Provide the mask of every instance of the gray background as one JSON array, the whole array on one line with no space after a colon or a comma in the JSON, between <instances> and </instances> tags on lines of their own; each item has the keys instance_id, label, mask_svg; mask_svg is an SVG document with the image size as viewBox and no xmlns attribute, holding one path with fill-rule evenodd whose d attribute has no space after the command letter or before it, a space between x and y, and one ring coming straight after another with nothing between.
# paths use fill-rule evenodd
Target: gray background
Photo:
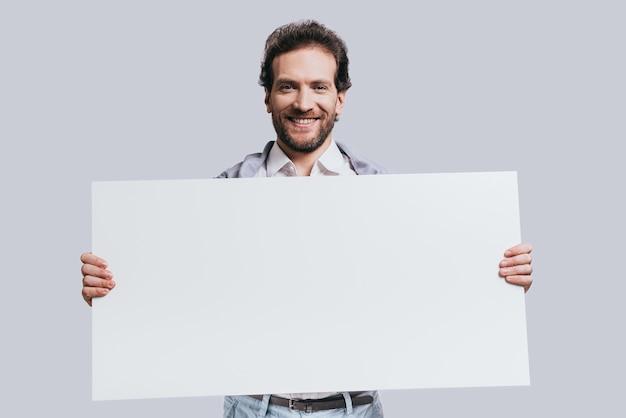
<instances>
[{"instance_id":1,"label":"gray background","mask_svg":"<svg viewBox=\"0 0 626 418\"><path fill-rule=\"evenodd\" d=\"M532 386L528 387L389 391L382 394L387 417L424 416L428 417L619 416L623 414L624 341L623 200L625 117L626 104L625 7L619 1L454 1L411 4L394 0L376 3L319 1L313 4L281 1L227 3L130 1L5 1L0 4L0 179L1 185L0 254L3 271L0 310L0 415L14 417L55 416L219 417L221 398L199 398L95 402L90 401L90 310L80 296L79 254L90 249L90 181L98 180L201 178L211 177L274 137L256 80L264 39L276 26L300 18L316 18L337 31L348 42L354 87L348 93L345 113L334 134L354 149L396 172L437 172L519 170L523 238L534 244L535 285L526 298Z\"/></svg>"}]
</instances>

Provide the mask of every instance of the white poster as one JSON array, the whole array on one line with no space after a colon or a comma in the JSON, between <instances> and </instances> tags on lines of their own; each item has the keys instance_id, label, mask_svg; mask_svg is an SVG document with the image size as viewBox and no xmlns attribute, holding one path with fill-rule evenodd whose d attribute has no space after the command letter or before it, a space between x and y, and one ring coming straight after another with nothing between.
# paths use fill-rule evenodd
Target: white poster
<instances>
[{"instance_id":1,"label":"white poster","mask_svg":"<svg viewBox=\"0 0 626 418\"><path fill-rule=\"evenodd\" d=\"M93 396L94 400L219 395L454 387L528 385L529 375L523 288L506 283L498 274L498 264L505 250L521 241L516 173L512 172L478 173L113 182L93 182L93 252L107 260L118 286L107 296L93 301Z\"/></svg>"}]
</instances>

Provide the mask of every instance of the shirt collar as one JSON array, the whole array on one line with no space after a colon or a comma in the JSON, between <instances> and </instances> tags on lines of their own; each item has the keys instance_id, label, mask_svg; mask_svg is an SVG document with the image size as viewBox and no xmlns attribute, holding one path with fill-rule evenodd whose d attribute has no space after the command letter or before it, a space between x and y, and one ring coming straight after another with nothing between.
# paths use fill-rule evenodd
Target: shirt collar
<instances>
[{"instance_id":1,"label":"shirt collar","mask_svg":"<svg viewBox=\"0 0 626 418\"><path fill-rule=\"evenodd\" d=\"M328 174L340 174L344 168L346 164L344 157L336 143L331 138L331 144L324 152L317 161L313 169ZM267 176L271 177L281 170L286 171L293 170L293 175L295 175L295 167L292 162L279 146L275 141L268 155L266 164Z\"/></svg>"},{"instance_id":2,"label":"shirt collar","mask_svg":"<svg viewBox=\"0 0 626 418\"><path fill-rule=\"evenodd\" d=\"M326 174L337 175L342 174L346 169L346 165L349 170L349 164L347 164L346 160L340 150L336 143L331 139L331 144L328 148L318 160L316 163L317 168L322 172Z\"/></svg>"},{"instance_id":3,"label":"shirt collar","mask_svg":"<svg viewBox=\"0 0 626 418\"><path fill-rule=\"evenodd\" d=\"M266 162L266 169L268 177L272 177L276 175L276 173L284 169L288 169L293 167L294 173L295 176L295 167L291 161L278 145L275 141L268 155Z\"/></svg>"}]
</instances>

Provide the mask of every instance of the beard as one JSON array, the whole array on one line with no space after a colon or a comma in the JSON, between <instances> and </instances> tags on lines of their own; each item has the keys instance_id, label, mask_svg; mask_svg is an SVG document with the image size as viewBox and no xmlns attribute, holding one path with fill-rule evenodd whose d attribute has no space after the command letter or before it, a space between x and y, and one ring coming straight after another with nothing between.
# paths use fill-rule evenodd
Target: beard
<instances>
[{"instance_id":1,"label":"beard","mask_svg":"<svg viewBox=\"0 0 626 418\"><path fill-rule=\"evenodd\" d=\"M303 142L296 141L289 133L286 125L279 114L272 113L272 122L278 138L290 149L293 151L301 153L311 153L318 149L326 140L334 128L335 119L336 115L334 113L331 115L322 115L320 119L320 126L317 133L312 133L310 138ZM294 117L303 118L307 118L306 114L297 115Z\"/></svg>"}]
</instances>

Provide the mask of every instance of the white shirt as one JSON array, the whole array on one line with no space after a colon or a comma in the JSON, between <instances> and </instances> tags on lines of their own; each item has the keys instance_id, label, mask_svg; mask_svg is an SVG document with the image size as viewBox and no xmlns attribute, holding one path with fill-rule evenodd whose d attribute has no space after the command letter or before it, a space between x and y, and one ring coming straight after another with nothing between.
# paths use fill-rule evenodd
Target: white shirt
<instances>
[{"instance_id":1,"label":"white shirt","mask_svg":"<svg viewBox=\"0 0 626 418\"><path fill-rule=\"evenodd\" d=\"M356 173L351 166L348 158L342 154L335 142L331 140L331 144L314 164L310 176L317 176L356 175ZM262 166L254 177L282 177L297 176L297 171L295 165L275 142L267 157L266 164ZM276 394L276 396L291 399L319 399L336 394L336 392L319 392L315 393L300 393Z\"/></svg>"},{"instance_id":2,"label":"white shirt","mask_svg":"<svg viewBox=\"0 0 626 418\"><path fill-rule=\"evenodd\" d=\"M315 163L310 174L312 176L357 175L351 166L348 157L343 155L334 141L332 141L330 145ZM295 166L275 141L268 155L265 165L260 168L254 177L282 177L297 176L297 171Z\"/></svg>"}]
</instances>

